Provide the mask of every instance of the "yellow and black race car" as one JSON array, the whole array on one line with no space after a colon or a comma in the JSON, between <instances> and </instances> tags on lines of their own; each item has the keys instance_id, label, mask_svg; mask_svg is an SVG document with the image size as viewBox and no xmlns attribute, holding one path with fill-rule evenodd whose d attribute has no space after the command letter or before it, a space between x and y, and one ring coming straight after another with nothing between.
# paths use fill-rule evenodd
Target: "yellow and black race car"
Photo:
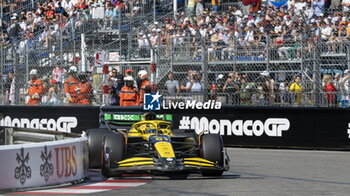
<instances>
[{"instance_id":1,"label":"yellow and black race car","mask_svg":"<svg viewBox=\"0 0 350 196\"><path fill-rule=\"evenodd\" d=\"M147 173L164 175L182 173L180 174L200 173L204 176L220 176L229 169L229 158L224 148L221 136L216 134L204 134L204 132L198 135L192 130L172 130L172 123L168 121L172 117L169 115L156 115L152 113L148 113L144 115L136 114L131 115L109 114L105 114L103 119L108 128L93 129L87 130L87 135L89 143L89 158L90 168L101 168L103 175L107 177L114 176L119 176L125 173ZM132 123L131 127L127 129L125 125L131 121Z\"/></svg>"}]
</instances>

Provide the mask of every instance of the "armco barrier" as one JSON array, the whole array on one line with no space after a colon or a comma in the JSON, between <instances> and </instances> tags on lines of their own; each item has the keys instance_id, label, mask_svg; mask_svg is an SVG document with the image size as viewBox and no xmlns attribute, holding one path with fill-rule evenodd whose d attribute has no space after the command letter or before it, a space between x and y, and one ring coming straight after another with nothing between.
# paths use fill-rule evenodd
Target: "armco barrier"
<instances>
[{"instance_id":1,"label":"armco barrier","mask_svg":"<svg viewBox=\"0 0 350 196\"><path fill-rule=\"evenodd\" d=\"M28 128L0 127L0 131L4 133L4 141L2 145L24 144L30 143L41 142L45 142L61 140L76 138L80 137L80 134L78 134L62 132L47 130L33 129Z\"/></svg>"},{"instance_id":2,"label":"armco barrier","mask_svg":"<svg viewBox=\"0 0 350 196\"><path fill-rule=\"evenodd\" d=\"M23 188L45 186L65 183L70 182L78 181L87 177L88 165L88 151L87 140L84 136L80 138L40 143L13 145L0 146L0 175L0 189L19 189Z\"/></svg>"},{"instance_id":3,"label":"armco barrier","mask_svg":"<svg viewBox=\"0 0 350 196\"><path fill-rule=\"evenodd\" d=\"M201 110L189 109L183 110L173 109L157 111L157 113L165 113L173 115L174 128L187 128L200 130L207 129L212 133L218 133L222 135L226 146L259 147L286 148L336 149L346 150L350 150L350 109L316 108L279 108L257 107L222 107L222 109ZM0 107L0 111L3 115L4 119L0 121L0 125L13 126L24 125L29 123L31 128L40 127L58 130L65 126L69 127L72 132L78 133L89 128L95 128L99 126L99 117L100 107L90 107L86 108L82 107L22 106L17 108L16 106ZM126 114L132 112L146 112L139 108L104 107L105 110ZM76 121L68 121L71 119L76 119Z\"/></svg>"}]
</instances>

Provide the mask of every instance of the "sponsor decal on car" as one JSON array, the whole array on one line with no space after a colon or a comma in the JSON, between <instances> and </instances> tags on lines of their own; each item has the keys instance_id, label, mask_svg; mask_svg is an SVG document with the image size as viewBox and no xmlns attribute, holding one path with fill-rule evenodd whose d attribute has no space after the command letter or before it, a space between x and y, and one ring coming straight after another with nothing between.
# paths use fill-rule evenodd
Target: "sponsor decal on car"
<instances>
[{"instance_id":1,"label":"sponsor decal on car","mask_svg":"<svg viewBox=\"0 0 350 196\"><path fill-rule=\"evenodd\" d=\"M104 114L104 120L108 120L125 121L138 121L142 120L142 115L138 114ZM156 118L160 120L165 120L172 121L172 115L170 114L158 114L157 113Z\"/></svg>"},{"instance_id":2,"label":"sponsor decal on car","mask_svg":"<svg viewBox=\"0 0 350 196\"><path fill-rule=\"evenodd\" d=\"M290 127L290 121L285 118L269 118L264 121L258 120L237 120L231 121L227 119L223 119L217 120L215 119L209 120L205 117L198 118L198 117L183 116L179 124L179 129L194 129L198 135L200 133L203 131L207 131L213 134L243 136L261 136L264 134L271 137L282 137L283 131L288 131Z\"/></svg>"}]
</instances>

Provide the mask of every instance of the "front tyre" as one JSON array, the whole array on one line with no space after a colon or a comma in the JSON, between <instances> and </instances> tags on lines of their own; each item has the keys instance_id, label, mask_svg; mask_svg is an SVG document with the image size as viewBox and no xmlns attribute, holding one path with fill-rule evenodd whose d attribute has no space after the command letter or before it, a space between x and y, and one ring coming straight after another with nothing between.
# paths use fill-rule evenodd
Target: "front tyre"
<instances>
[{"instance_id":1,"label":"front tyre","mask_svg":"<svg viewBox=\"0 0 350 196\"><path fill-rule=\"evenodd\" d=\"M115 176L119 176L123 173L119 172L112 172L112 168L117 168L117 163L120 161L124 160L125 157L126 147L124 136L120 133L109 133L104 136L102 144L102 162L101 171L103 176L108 177Z\"/></svg>"},{"instance_id":2,"label":"front tyre","mask_svg":"<svg viewBox=\"0 0 350 196\"><path fill-rule=\"evenodd\" d=\"M206 134L201 137L200 153L202 158L203 158L218 164L219 166L223 167L223 160L224 156L223 149L223 143L222 138L220 135L214 134ZM223 172L222 170L216 170L212 171L203 171L202 174L204 176L220 176L224 173Z\"/></svg>"},{"instance_id":3,"label":"front tyre","mask_svg":"<svg viewBox=\"0 0 350 196\"><path fill-rule=\"evenodd\" d=\"M86 131L87 139L88 137L89 156L89 168L101 168L101 160L102 154L101 156L102 142L103 138L105 134L110 133L110 131L106 129L89 129Z\"/></svg>"}]
</instances>

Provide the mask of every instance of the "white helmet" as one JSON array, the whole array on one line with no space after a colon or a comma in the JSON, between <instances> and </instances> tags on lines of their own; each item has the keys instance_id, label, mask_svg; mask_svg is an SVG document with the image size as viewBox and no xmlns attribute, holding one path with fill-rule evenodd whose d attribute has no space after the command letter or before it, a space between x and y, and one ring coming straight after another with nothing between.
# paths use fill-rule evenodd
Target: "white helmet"
<instances>
[{"instance_id":1,"label":"white helmet","mask_svg":"<svg viewBox=\"0 0 350 196\"><path fill-rule=\"evenodd\" d=\"M124 81L134 81L133 77L131 76L126 76L125 78L124 76Z\"/></svg>"},{"instance_id":2,"label":"white helmet","mask_svg":"<svg viewBox=\"0 0 350 196\"><path fill-rule=\"evenodd\" d=\"M146 78L147 76L148 78L148 74L146 70L141 70L138 72L138 76L142 79Z\"/></svg>"},{"instance_id":3,"label":"white helmet","mask_svg":"<svg viewBox=\"0 0 350 196\"><path fill-rule=\"evenodd\" d=\"M37 75L38 73L39 72L35 69L32 69L29 74L30 75Z\"/></svg>"},{"instance_id":4,"label":"white helmet","mask_svg":"<svg viewBox=\"0 0 350 196\"><path fill-rule=\"evenodd\" d=\"M78 71L77 67L75 66L71 66L69 69L69 73L77 73Z\"/></svg>"}]
</instances>

